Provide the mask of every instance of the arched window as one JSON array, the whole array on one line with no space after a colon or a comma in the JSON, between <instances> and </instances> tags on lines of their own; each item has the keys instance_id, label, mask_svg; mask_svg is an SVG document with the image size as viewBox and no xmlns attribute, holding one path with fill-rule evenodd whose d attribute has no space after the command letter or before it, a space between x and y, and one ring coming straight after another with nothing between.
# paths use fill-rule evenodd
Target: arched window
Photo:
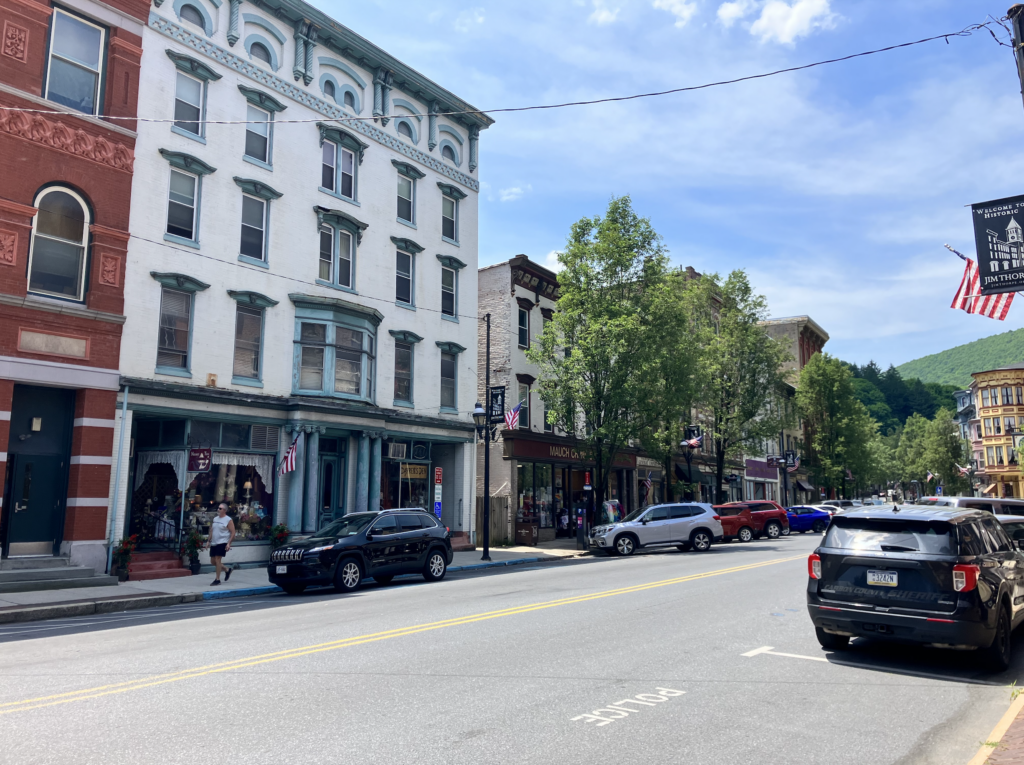
<instances>
[{"instance_id":1,"label":"arched window","mask_svg":"<svg viewBox=\"0 0 1024 765\"><path fill-rule=\"evenodd\" d=\"M324 94L332 99L336 99L336 89L334 83L328 80L324 84Z\"/></svg>"},{"instance_id":2,"label":"arched window","mask_svg":"<svg viewBox=\"0 0 1024 765\"><path fill-rule=\"evenodd\" d=\"M345 91L343 98L344 106L353 110L355 110L355 98L353 92Z\"/></svg>"},{"instance_id":3,"label":"arched window","mask_svg":"<svg viewBox=\"0 0 1024 765\"><path fill-rule=\"evenodd\" d=\"M407 122L403 121L398 123L397 130L398 134L411 140L414 140L411 126Z\"/></svg>"},{"instance_id":4,"label":"arched window","mask_svg":"<svg viewBox=\"0 0 1024 765\"><path fill-rule=\"evenodd\" d=\"M272 59L269 50L261 43L253 43L250 48L249 52L251 57L255 58L264 62L272 65Z\"/></svg>"},{"instance_id":5,"label":"arched window","mask_svg":"<svg viewBox=\"0 0 1024 765\"><path fill-rule=\"evenodd\" d=\"M205 30L205 22L203 17L198 9L191 5L185 5L181 7L180 16L181 20L195 25Z\"/></svg>"},{"instance_id":6,"label":"arched window","mask_svg":"<svg viewBox=\"0 0 1024 765\"><path fill-rule=\"evenodd\" d=\"M450 162L457 163L457 159L454 150L451 146L447 145L443 146L441 154L443 159Z\"/></svg>"},{"instance_id":7,"label":"arched window","mask_svg":"<svg viewBox=\"0 0 1024 765\"><path fill-rule=\"evenodd\" d=\"M90 219L88 209L80 196L71 190L63 188L50 188L43 191L36 200L37 214L34 219L29 272L29 291L81 300L84 287L85 254L88 241Z\"/></svg>"}]
</instances>

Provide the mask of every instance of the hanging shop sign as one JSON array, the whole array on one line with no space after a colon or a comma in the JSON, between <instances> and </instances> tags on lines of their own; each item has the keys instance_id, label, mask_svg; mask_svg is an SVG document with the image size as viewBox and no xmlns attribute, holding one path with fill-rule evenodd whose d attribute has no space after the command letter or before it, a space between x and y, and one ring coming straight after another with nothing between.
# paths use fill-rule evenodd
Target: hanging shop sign
<instances>
[{"instance_id":1,"label":"hanging shop sign","mask_svg":"<svg viewBox=\"0 0 1024 765\"><path fill-rule=\"evenodd\" d=\"M401 463L401 479L425 480L428 479L428 466L424 464L417 464Z\"/></svg>"},{"instance_id":2,"label":"hanging shop sign","mask_svg":"<svg viewBox=\"0 0 1024 765\"><path fill-rule=\"evenodd\" d=\"M189 448L187 472L198 473L204 473L209 471L212 465L212 448Z\"/></svg>"},{"instance_id":3,"label":"hanging shop sign","mask_svg":"<svg viewBox=\"0 0 1024 765\"><path fill-rule=\"evenodd\" d=\"M980 293L986 295L1019 291L1024 289L1024 195L971 205L977 251Z\"/></svg>"},{"instance_id":4,"label":"hanging shop sign","mask_svg":"<svg viewBox=\"0 0 1024 765\"><path fill-rule=\"evenodd\" d=\"M509 458L564 462L571 464L578 464L590 461L583 451L568 444L542 440L534 440L517 433L513 435L506 435L504 439L504 457ZM613 463L613 467L620 468L636 468L636 454L619 453Z\"/></svg>"},{"instance_id":5,"label":"hanging shop sign","mask_svg":"<svg viewBox=\"0 0 1024 765\"><path fill-rule=\"evenodd\" d=\"M786 467L787 465L785 457L781 456L767 456L767 466L770 468L775 468Z\"/></svg>"}]
</instances>

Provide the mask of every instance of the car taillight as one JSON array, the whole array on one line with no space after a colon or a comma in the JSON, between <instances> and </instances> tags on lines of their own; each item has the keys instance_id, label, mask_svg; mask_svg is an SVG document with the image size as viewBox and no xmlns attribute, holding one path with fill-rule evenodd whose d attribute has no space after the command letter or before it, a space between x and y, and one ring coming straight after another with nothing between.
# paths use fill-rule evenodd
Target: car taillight
<instances>
[{"instance_id":1,"label":"car taillight","mask_svg":"<svg viewBox=\"0 0 1024 765\"><path fill-rule=\"evenodd\" d=\"M953 587L956 592L968 592L976 588L980 572L980 567L972 564L958 564L953 567Z\"/></svg>"},{"instance_id":2,"label":"car taillight","mask_svg":"<svg viewBox=\"0 0 1024 765\"><path fill-rule=\"evenodd\" d=\"M714 520L719 521L721 519L719 515L714 515L713 518Z\"/></svg>"},{"instance_id":3,"label":"car taillight","mask_svg":"<svg viewBox=\"0 0 1024 765\"><path fill-rule=\"evenodd\" d=\"M820 580L821 578L821 563L820 556L814 552L808 559L808 574L810 578Z\"/></svg>"}]
</instances>

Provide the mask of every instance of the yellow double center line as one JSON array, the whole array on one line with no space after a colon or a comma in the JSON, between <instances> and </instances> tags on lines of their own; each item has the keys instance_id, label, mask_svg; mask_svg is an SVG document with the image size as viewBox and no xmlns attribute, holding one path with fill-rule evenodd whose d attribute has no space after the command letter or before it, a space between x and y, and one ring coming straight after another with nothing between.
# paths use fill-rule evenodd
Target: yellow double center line
<instances>
[{"instance_id":1,"label":"yellow double center line","mask_svg":"<svg viewBox=\"0 0 1024 765\"><path fill-rule=\"evenodd\" d=\"M722 569L617 589L476 614L300 647L221 663L202 666L165 674L59 694L0 704L0 715L10 714L118 694L279 661L446 628L621 595L625 595L666 586L803 559L801 555Z\"/></svg>"}]
</instances>

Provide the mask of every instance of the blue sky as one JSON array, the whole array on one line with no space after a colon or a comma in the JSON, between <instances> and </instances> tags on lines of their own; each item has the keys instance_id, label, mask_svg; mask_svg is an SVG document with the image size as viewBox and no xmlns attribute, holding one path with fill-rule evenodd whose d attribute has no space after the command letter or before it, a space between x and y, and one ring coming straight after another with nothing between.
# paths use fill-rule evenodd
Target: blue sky
<instances>
[{"instance_id":1,"label":"blue sky","mask_svg":"<svg viewBox=\"0 0 1024 765\"><path fill-rule=\"evenodd\" d=\"M480 266L521 253L550 263L578 217L602 214L611 195L631 194L635 207L662 235L673 262L709 272L745 268L776 316L809 314L832 335L826 350L851 362L897 363L1024 325L1024 297L1003 323L949 309L963 264L941 246L946 242L966 253L974 253L969 203L1024 193L1024 110L1011 53L984 33L753 82L640 101L505 115L481 135ZM558 102L660 90L762 72L946 33L1006 12L1010 0L588 0L461 3L439 0L430 3L314 0L327 13L481 109Z\"/></svg>"}]
</instances>

